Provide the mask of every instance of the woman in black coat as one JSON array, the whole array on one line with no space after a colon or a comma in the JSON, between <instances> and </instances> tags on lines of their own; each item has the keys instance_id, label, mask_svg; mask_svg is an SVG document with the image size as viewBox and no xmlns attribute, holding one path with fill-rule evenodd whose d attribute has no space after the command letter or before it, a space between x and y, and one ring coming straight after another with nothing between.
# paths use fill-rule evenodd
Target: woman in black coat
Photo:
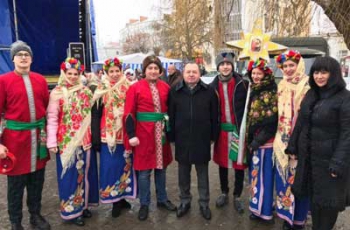
<instances>
[{"instance_id":1,"label":"woman in black coat","mask_svg":"<svg viewBox=\"0 0 350 230\"><path fill-rule=\"evenodd\" d=\"M347 205L347 194L349 193L350 179L349 175L350 169L350 92L345 89L346 84L342 77L340 65L336 60L330 57L319 57L315 61L311 68L309 81L311 89L308 92L302 102L296 126L290 139L286 153L292 158L298 158L298 165L296 171L295 180L292 189L295 196L303 197L308 196L311 202L312 221L314 230L331 230L335 224L339 212L344 210Z\"/></svg>"}]
</instances>

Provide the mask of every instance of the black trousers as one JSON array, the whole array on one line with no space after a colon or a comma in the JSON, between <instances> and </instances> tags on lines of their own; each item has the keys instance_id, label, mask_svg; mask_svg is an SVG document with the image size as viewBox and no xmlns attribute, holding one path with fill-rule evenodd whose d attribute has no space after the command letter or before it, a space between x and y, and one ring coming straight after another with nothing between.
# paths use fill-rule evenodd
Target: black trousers
<instances>
[{"instance_id":1,"label":"black trousers","mask_svg":"<svg viewBox=\"0 0 350 230\"><path fill-rule=\"evenodd\" d=\"M242 193L244 184L244 170L239 170L235 169L235 175L234 188L233 195L237 197L240 197ZM221 189L222 193L228 194L229 190L228 183L228 168L220 167L219 165L219 172Z\"/></svg>"},{"instance_id":2,"label":"black trousers","mask_svg":"<svg viewBox=\"0 0 350 230\"><path fill-rule=\"evenodd\" d=\"M312 225L312 230L332 230L336 222L339 213L338 209L325 209L318 206L314 204L311 204Z\"/></svg>"},{"instance_id":3,"label":"black trousers","mask_svg":"<svg viewBox=\"0 0 350 230\"><path fill-rule=\"evenodd\" d=\"M8 187L7 195L8 197L8 211L11 223L21 223L22 217L22 210L23 204L22 204L24 189L27 188L27 204L30 215L36 214L40 214L41 206L42 193L43 187L44 182L45 168L35 172L27 174L22 175L10 176L7 177Z\"/></svg>"},{"instance_id":4,"label":"black trousers","mask_svg":"<svg viewBox=\"0 0 350 230\"><path fill-rule=\"evenodd\" d=\"M197 184L198 190L199 198L198 202L201 207L208 207L209 199L209 182L208 167L208 163L204 163L206 164L195 164L195 169L196 167L198 186ZM190 164L180 164L179 162L178 167L179 185L180 191L180 195L181 203L186 204L191 202L192 198L192 196L190 192L191 184L191 171L192 165Z\"/></svg>"}]
</instances>

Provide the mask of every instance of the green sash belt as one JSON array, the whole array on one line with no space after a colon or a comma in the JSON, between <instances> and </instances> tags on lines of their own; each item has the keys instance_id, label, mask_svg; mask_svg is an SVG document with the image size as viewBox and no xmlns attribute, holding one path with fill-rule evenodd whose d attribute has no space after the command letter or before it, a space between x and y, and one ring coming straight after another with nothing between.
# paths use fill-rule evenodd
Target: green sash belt
<instances>
[{"instance_id":1,"label":"green sash belt","mask_svg":"<svg viewBox=\"0 0 350 230\"><path fill-rule=\"evenodd\" d=\"M234 161L237 161L238 157L239 143L239 137L236 126L231 123L221 123L221 130L227 132L231 132L232 136L232 138L233 139L229 140L230 144L230 147L229 158Z\"/></svg>"},{"instance_id":2,"label":"green sash belt","mask_svg":"<svg viewBox=\"0 0 350 230\"><path fill-rule=\"evenodd\" d=\"M157 122L162 121L160 122L165 123L166 131L168 132L170 129L169 123L167 118L167 114L165 113L147 112L138 112L136 115L136 120L142 122ZM162 135L162 144L165 144L166 140L165 135Z\"/></svg>"},{"instance_id":3,"label":"green sash belt","mask_svg":"<svg viewBox=\"0 0 350 230\"><path fill-rule=\"evenodd\" d=\"M6 120L6 123L5 128L10 129L8 130L22 131L27 130L40 129L40 135L39 146L37 153L37 157L38 155L39 159L43 159L47 157L48 156L46 146L45 139L46 141L45 124L45 117L41 119L34 122L22 122L11 120Z\"/></svg>"}]
</instances>

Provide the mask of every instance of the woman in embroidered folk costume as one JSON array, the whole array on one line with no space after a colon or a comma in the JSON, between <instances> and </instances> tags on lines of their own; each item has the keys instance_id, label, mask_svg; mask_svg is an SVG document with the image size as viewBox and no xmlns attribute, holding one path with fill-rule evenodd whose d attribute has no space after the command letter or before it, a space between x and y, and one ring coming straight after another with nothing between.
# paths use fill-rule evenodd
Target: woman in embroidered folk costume
<instances>
[{"instance_id":1,"label":"woman in embroidered folk costume","mask_svg":"<svg viewBox=\"0 0 350 230\"><path fill-rule=\"evenodd\" d=\"M294 181L295 170L298 161L293 157L289 159L284 153L291 135L293 131L300 107L301 102L306 93L309 89L308 81L308 77L305 73L305 63L299 52L291 50L276 57L276 63L283 73L283 78L278 85L278 127L273 146L274 150L276 170L276 190L277 195L276 200L276 206L277 215L284 220L283 229L301 229L304 227L307 216L309 204L307 199L296 199L291 191L291 187Z\"/></svg>"},{"instance_id":2,"label":"woman in embroidered folk costume","mask_svg":"<svg viewBox=\"0 0 350 230\"><path fill-rule=\"evenodd\" d=\"M247 136L246 140L248 153L249 165L250 195L250 199L249 208L252 213L249 217L253 220L259 219L268 221L273 219L273 200L274 178L273 153L273 142L277 127L278 112L277 111L277 88L272 71L267 65L265 60L259 60L255 61L250 61L248 65L248 73L251 83L251 89L249 101L246 134Z\"/></svg>"},{"instance_id":3,"label":"woman in embroidered folk costume","mask_svg":"<svg viewBox=\"0 0 350 230\"><path fill-rule=\"evenodd\" d=\"M113 203L112 216L118 218L123 208L131 208L131 206L124 198L130 198L134 199L136 196L136 185L135 176L133 168L133 155L125 152L123 141L123 123L122 123L126 93L130 85L130 83L123 74L122 69L122 64L118 58L113 58L105 61L103 68L107 77L98 85L93 97L94 105L92 111L92 139L94 151L100 152L100 198L101 202L106 204Z\"/></svg>"},{"instance_id":4,"label":"woman in embroidered folk costume","mask_svg":"<svg viewBox=\"0 0 350 230\"><path fill-rule=\"evenodd\" d=\"M166 82L159 80L162 70L162 64L158 57L153 55L146 57L143 61L143 74L145 78L133 84L129 89L127 93L124 115L126 132L125 141L126 150L129 152L134 151L134 168L139 171L138 180L139 190L139 194L141 206L138 217L141 220L146 220L148 216L148 207L150 203L150 176L153 169L155 176L155 183L157 194L157 206L172 211L176 211L176 206L171 203L168 199L166 189L166 169L172 160L170 145L165 138L164 132L167 126L167 118L165 114L167 111L167 104L169 91L169 87Z\"/></svg>"},{"instance_id":5,"label":"woman in embroidered folk costume","mask_svg":"<svg viewBox=\"0 0 350 230\"><path fill-rule=\"evenodd\" d=\"M58 84L51 93L47 114L48 123L47 128L48 139L47 140L47 146L51 154L56 154L58 189L59 187L60 209L62 219L71 221L78 226L84 226L84 221L82 217L91 217L91 212L87 209L88 205L88 187L89 189L88 174L90 157L91 137L90 127L91 121L91 110L92 94L89 88L83 86L80 79L80 73L84 70L84 66L76 59L72 58L67 58L61 65L61 73Z\"/></svg>"}]
</instances>

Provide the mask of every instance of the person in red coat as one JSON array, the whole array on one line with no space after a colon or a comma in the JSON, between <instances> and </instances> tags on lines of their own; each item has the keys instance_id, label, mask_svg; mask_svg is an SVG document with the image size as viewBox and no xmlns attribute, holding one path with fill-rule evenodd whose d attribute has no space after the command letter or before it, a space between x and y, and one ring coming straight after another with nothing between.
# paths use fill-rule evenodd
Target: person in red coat
<instances>
[{"instance_id":1,"label":"person in red coat","mask_svg":"<svg viewBox=\"0 0 350 230\"><path fill-rule=\"evenodd\" d=\"M220 73L213 81L211 84L219 93L220 105L220 114L221 130L217 141L214 146L213 160L219 167L219 173L221 189L222 194L216 199L216 206L220 208L228 203L228 194L229 190L228 183L228 169L233 168L235 172L235 178L233 195L234 197L234 209L242 214L244 210L242 202L240 199L243 189L244 181L244 171L247 167L239 153L243 152L240 145L238 147L239 139L244 138L244 134L239 136L241 128L245 126L241 124L243 119L245 108L248 89L248 82L242 78L239 74L234 71L234 53L228 52L224 52L217 55L216 60L217 69Z\"/></svg>"},{"instance_id":2,"label":"person in red coat","mask_svg":"<svg viewBox=\"0 0 350 230\"><path fill-rule=\"evenodd\" d=\"M170 88L166 82L159 80L162 70L162 64L158 57L152 55L146 57L143 61L143 74L145 78L130 86L129 90L127 91L124 112L124 127L126 131L124 142L126 152L134 152L134 169L138 171L138 178L139 194L141 206L138 216L139 220L146 220L148 216L148 207L150 203L150 177L152 170L154 170L157 195L157 206L172 211L176 211L176 206L168 200L166 189L166 168L172 162L172 157L170 145L165 138L166 123L167 118L166 113L168 109L167 104L167 100Z\"/></svg>"},{"instance_id":3,"label":"person in red coat","mask_svg":"<svg viewBox=\"0 0 350 230\"><path fill-rule=\"evenodd\" d=\"M14 230L22 230L22 204L24 189L27 188L27 203L30 216L30 222L33 228L43 230L50 229L50 224L40 215L41 207L41 200L44 181L45 167L49 157L46 147L45 122L46 110L49 99L49 94L47 84L45 79L42 75L30 71L33 56L31 48L25 43L21 41L17 41L11 45L11 56L15 67L14 71L0 76L0 115L4 113L4 118L5 128L0 138L0 159L5 159L8 152L13 153L16 159L16 163L13 169L6 173L8 181L8 211L12 228Z\"/></svg>"}]
</instances>

